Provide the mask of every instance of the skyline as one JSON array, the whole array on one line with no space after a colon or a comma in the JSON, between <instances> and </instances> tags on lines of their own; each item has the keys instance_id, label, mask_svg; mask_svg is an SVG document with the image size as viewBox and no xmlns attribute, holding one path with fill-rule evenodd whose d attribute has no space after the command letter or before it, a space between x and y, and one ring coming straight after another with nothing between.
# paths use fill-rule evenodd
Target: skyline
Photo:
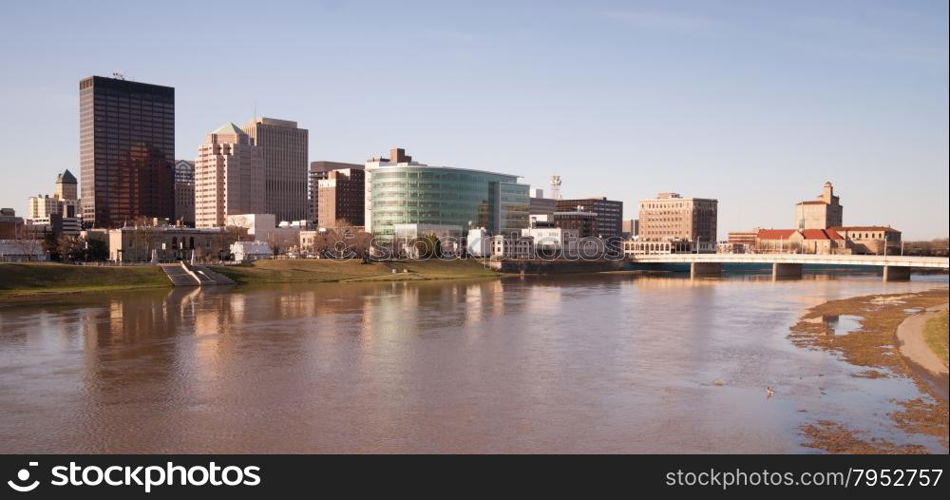
<instances>
[{"instance_id":1,"label":"skyline","mask_svg":"<svg viewBox=\"0 0 950 500\"><path fill-rule=\"evenodd\" d=\"M24 213L27 196L50 192L57 172L79 170L79 79L119 71L131 80L176 87L176 158L193 160L205 135L227 121L243 123L255 115L296 121L310 132L310 159L361 163L398 145L423 163L512 173L549 194L548 176L561 175L563 198L603 196L625 202L624 218L636 218L636 202L665 191L720 199L719 234L755 227L792 227L794 203L815 198L825 180L833 182L845 208L845 225L889 224L903 231L907 240L947 237L948 220L947 3L847 2L794 4L682 2L673 6L657 2L454 6L423 2L399 7L370 2L281 3L289 8L255 11L169 2L166 11L144 11L169 29L143 32L139 23L122 23L144 9L105 2L90 6L65 5L47 12L17 4L1 22L2 65L10 71L0 89L13 98L0 131L0 157L8 174L15 165L28 165L29 175L15 176L0 187L0 204Z\"/></svg>"}]
</instances>

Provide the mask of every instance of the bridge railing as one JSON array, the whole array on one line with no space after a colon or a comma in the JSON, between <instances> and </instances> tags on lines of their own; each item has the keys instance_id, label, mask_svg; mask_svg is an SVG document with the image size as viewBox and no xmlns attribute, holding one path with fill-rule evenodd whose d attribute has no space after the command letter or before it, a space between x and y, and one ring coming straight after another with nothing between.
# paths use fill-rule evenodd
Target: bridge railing
<instances>
[{"instance_id":1,"label":"bridge railing","mask_svg":"<svg viewBox=\"0 0 950 500\"><path fill-rule=\"evenodd\" d=\"M947 269L950 265L950 259L941 257L858 255L782 254L683 254L643 255L634 255L629 260L635 263L686 263L703 262L724 264L735 263L753 263L770 264L774 263L807 264L883 266L931 268Z\"/></svg>"}]
</instances>

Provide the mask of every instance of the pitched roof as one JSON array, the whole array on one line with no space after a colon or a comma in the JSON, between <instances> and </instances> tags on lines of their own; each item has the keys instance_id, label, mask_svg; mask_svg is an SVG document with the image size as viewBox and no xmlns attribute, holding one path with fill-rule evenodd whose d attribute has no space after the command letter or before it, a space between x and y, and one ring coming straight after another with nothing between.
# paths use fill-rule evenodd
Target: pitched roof
<instances>
[{"instance_id":1,"label":"pitched roof","mask_svg":"<svg viewBox=\"0 0 950 500\"><path fill-rule=\"evenodd\" d=\"M827 228L829 229L824 230L828 235L831 239L840 240L846 239L845 238L832 228Z\"/></svg>"},{"instance_id":2,"label":"pitched roof","mask_svg":"<svg viewBox=\"0 0 950 500\"><path fill-rule=\"evenodd\" d=\"M57 182L67 183L72 184L76 184L77 180L73 174L67 169L62 173L57 175Z\"/></svg>"},{"instance_id":3,"label":"pitched roof","mask_svg":"<svg viewBox=\"0 0 950 500\"><path fill-rule=\"evenodd\" d=\"M844 238L834 230L829 228L830 229L803 229L801 232L806 240L843 240Z\"/></svg>"},{"instance_id":4,"label":"pitched roof","mask_svg":"<svg viewBox=\"0 0 950 500\"><path fill-rule=\"evenodd\" d=\"M824 230L820 229L804 229L801 231L805 239L810 240L825 240L830 239L828 235Z\"/></svg>"},{"instance_id":5,"label":"pitched roof","mask_svg":"<svg viewBox=\"0 0 950 500\"><path fill-rule=\"evenodd\" d=\"M222 134L243 135L247 135L238 126L231 122L227 122L212 132L212 134Z\"/></svg>"},{"instance_id":6,"label":"pitched roof","mask_svg":"<svg viewBox=\"0 0 950 500\"><path fill-rule=\"evenodd\" d=\"M764 240L782 240L790 238L798 230L792 229L759 229L757 236L758 238Z\"/></svg>"},{"instance_id":7,"label":"pitched roof","mask_svg":"<svg viewBox=\"0 0 950 500\"><path fill-rule=\"evenodd\" d=\"M844 231L848 232L861 231L882 231L892 233L896 233L901 232L889 226L837 226L835 227L829 228L836 231Z\"/></svg>"}]
</instances>

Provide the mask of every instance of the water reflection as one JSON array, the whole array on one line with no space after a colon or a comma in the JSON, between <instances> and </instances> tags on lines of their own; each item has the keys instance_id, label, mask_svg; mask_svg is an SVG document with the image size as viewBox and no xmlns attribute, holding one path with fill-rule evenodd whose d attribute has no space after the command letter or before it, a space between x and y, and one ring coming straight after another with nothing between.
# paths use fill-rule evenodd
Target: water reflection
<instances>
[{"instance_id":1,"label":"water reflection","mask_svg":"<svg viewBox=\"0 0 950 500\"><path fill-rule=\"evenodd\" d=\"M861 329L861 316L851 315L823 315L821 319L825 327L825 331L826 335L846 335L857 331Z\"/></svg>"},{"instance_id":2,"label":"water reflection","mask_svg":"<svg viewBox=\"0 0 950 500\"><path fill-rule=\"evenodd\" d=\"M801 451L797 428L807 417L846 420L897 443L908 439L886 419L895 399L917 391L911 382L899 379L871 381L850 376L855 370L826 353L793 348L784 335L807 305L858 294L919 290L947 284L944 276L935 283L882 283L874 277L773 282L768 276L696 280L674 276L599 276L434 283L373 283L238 289L182 289L75 297L55 304L0 306L0 447L6 452L190 452L489 451L776 452ZM848 328L845 316L825 319L839 333ZM765 387L776 387L775 397L765 399Z\"/></svg>"}]
</instances>

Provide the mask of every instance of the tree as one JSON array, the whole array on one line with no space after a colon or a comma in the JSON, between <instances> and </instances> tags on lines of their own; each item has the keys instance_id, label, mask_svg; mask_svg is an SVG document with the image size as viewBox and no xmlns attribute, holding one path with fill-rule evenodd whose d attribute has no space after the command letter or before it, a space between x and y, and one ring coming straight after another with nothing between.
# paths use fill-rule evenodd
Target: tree
<instances>
[{"instance_id":1,"label":"tree","mask_svg":"<svg viewBox=\"0 0 950 500\"><path fill-rule=\"evenodd\" d=\"M43 249L49 256L50 260L57 261L63 260L63 255L59 248L57 235L51 231L44 231L43 236L43 244L42 242Z\"/></svg>"},{"instance_id":2,"label":"tree","mask_svg":"<svg viewBox=\"0 0 950 500\"><path fill-rule=\"evenodd\" d=\"M86 260L86 242L78 236L62 235L56 241L57 252L62 260L68 262L72 262Z\"/></svg>"},{"instance_id":3,"label":"tree","mask_svg":"<svg viewBox=\"0 0 950 500\"><path fill-rule=\"evenodd\" d=\"M108 244L103 240L92 238L94 239L86 239L86 245L85 260L90 261L103 261L107 260L109 256L108 251Z\"/></svg>"},{"instance_id":4,"label":"tree","mask_svg":"<svg viewBox=\"0 0 950 500\"><path fill-rule=\"evenodd\" d=\"M412 247L415 251L417 259L421 259L442 258L442 251L441 242L438 237L433 234L426 234L414 240Z\"/></svg>"}]
</instances>

